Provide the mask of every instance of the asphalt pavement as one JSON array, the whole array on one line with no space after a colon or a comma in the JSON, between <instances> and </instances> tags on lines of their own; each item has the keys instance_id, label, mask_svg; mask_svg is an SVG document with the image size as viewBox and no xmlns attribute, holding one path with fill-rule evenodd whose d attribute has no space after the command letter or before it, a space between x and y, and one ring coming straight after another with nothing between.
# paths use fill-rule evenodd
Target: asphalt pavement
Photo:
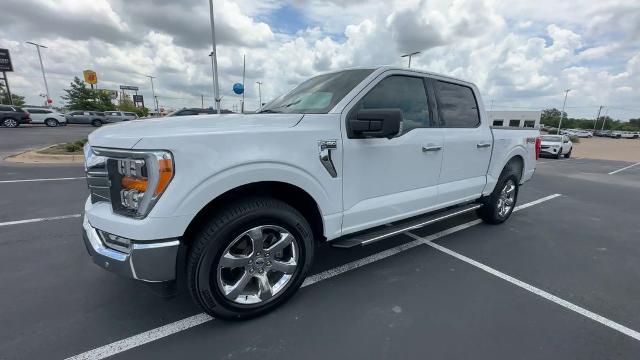
<instances>
[{"instance_id":1,"label":"asphalt pavement","mask_svg":"<svg viewBox=\"0 0 640 360\"><path fill-rule=\"evenodd\" d=\"M581 159L559 160L541 159L533 179L521 188L518 204L532 205L518 210L507 223L497 226L481 224L471 214L365 247L347 250L321 246L307 284L288 303L263 317L243 322L227 322L203 316L185 293L162 299L140 283L124 279L100 269L90 261L81 239L81 212L87 193L80 166L45 166L0 164L0 359L62 359L70 357L93 359L108 355L124 359L226 358L233 359L388 359L392 358L501 359L640 359L640 226L640 165L609 175L631 163Z\"/></svg>"}]
</instances>

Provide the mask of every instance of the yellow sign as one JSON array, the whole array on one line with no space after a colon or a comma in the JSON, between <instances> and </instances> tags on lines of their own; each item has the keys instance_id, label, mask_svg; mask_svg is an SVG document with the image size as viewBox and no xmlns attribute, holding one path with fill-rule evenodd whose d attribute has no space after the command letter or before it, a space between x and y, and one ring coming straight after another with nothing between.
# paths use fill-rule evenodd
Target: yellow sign
<instances>
[{"instance_id":1,"label":"yellow sign","mask_svg":"<svg viewBox=\"0 0 640 360\"><path fill-rule=\"evenodd\" d=\"M97 75L95 71L89 70L84 70L83 72L84 80L86 83L91 84L96 84L97 82Z\"/></svg>"}]
</instances>

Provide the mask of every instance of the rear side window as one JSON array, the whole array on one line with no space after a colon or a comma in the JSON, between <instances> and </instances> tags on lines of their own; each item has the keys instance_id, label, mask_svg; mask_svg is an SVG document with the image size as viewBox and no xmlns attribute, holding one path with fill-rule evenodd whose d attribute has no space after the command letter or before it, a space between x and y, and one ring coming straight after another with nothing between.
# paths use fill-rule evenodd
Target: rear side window
<instances>
[{"instance_id":1,"label":"rear side window","mask_svg":"<svg viewBox=\"0 0 640 360\"><path fill-rule=\"evenodd\" d=\"M0 106L0 111L12 111L14 110L10 107L6 106Z\"/></svg>"},{"instance_id":2,"label":"rear side window","mask_svg":"<svg viewBox=\"0 0 640 360\"><path fill-rule=\"evenodd\" d=\"M384 79L373 88L359 103L356 107L356 111L362 109L373 109L398 108L402 110L403 114L403 127L402 134L416 128L420 128L431 127L429 107L423 78L404 76L391 76Z\"/></svg>"},{"instance_id":3,"label":"rear side window","mask_svg":"<svg viewBox=\"0 0 640 360\"><path fill-rule=\"evenodd\" d=\"M452 128L473 128L480 125L480 118L478 110L478 106L474 95L472 89L466 86L440 81L435 81L436 92L440 119L443 127Z\"/></svg>"}]
</instances>

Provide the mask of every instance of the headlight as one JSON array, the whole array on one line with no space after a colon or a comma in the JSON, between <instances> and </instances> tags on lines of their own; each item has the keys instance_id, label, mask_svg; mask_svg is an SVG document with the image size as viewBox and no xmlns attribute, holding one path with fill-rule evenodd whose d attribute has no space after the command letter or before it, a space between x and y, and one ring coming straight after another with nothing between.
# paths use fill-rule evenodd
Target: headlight
<instances>
[{"instance_id":1,"label":"headlight","mask_svg":"<svg viewBox=\"0 0 640 360\"><path fill-rule=\"evenodd\" d=\"M167 151L129 151L92 148L96 154L107 158L106 165L110 186L110 196L113 211L119 214L139 218L143 218L148 214L167 188L174 175L174 166L172 154Z\"/></svg>"}]
</instances>

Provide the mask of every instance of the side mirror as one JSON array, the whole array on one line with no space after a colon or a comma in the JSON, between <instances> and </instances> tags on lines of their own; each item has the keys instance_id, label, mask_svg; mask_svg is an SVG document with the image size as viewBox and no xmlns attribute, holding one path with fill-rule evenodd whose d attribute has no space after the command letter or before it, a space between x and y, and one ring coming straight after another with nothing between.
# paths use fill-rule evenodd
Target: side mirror
<instances>
[{"instance_id":1,"label":"side mirror","mask_svg":"<svg viewBox=\"0 0 640 360\"><path fill-rule=\"evenodd\" d=\"M399 133L403 115L402 110L398 108L390 108L386 109L361 109L355 114L355 118L349 118L347 122L347 133L349 138L386 138L391 139Z\"/></svg>"}]
</instances>

